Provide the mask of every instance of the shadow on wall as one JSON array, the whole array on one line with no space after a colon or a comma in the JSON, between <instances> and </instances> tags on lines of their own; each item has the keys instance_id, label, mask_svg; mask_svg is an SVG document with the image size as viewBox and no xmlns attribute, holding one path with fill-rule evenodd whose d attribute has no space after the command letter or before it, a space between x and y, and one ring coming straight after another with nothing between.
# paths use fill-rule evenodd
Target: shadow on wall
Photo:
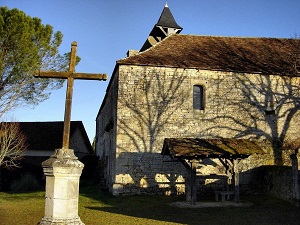
<instances>
[{"instance_id":1,"label":"shadow on wall","mask_svg":"<svg viewBox=\"0 0 300 225\"><path fill-rule=\"evenodd\" d=\"M256 71L252 68L261 68L261 74L246 75L243 73L232 73L233 77L229 76L220 76L218 80L218 91L209 98L214 99L215 103L212 109L218 113L214 116L204 118L203 122L210 124L202 135L207 134L207 136L213 138L222 137L224 133L235 134L235 138L247 138L251 137L268 139L272 143L275 165L281 165L286 164L282 155L286 144L288 145L299 137L298 130L299 125L300 95L300 86L299 71L297 66L299 62L300 52L299 42L290 42L290 46L286 47L286 54L283 55L278 52L274 59L280 55L282 56L280 63L272 60L272 55L263 56L257 58L260 54L253 54L245 48L235 48L222 41L215 41L214 45L224 53L220 59L218 53L209 55L207 60L218 61L224 68L228 67L228 71L235 71L230 66L229 62L236 66L235 61L243 62L239 71ZM262 57L270 58L270 63L262 67L260 66ZM274 54L274 49L269 51L265 50L260 52L266 54L270 52ZM280 74L280 76L265 75L267 74ZM264 48L271 48L273 47L265 45ZM289 132L294 133L289 137ZM299 143L296 148L300 147ZM258 47L256 51L260 51Z\"/></svg>"},{"instance_id":2,"label":"shadow on wall","mask_svg":"<svg viewBox=\"0 0 300 225\"><path fill-rule=\"evenodd\" d=\"M185 183L189 181L189 175L182 163L171 161L168 157L162 158L161 154L147 153L122 153L118 159L126 172L122 174L117 174L117 179L113 190L114 195L130 194L134 193L139 194L152 194L175 195L185 195ZM240 172L240 194L265 194L274 196L286 200L291 201L295 198L292 168L291 166L261 166L254 168ZM208 197L214 200L214 191L228 190L228 177L224 167L215 161L210 159L206 159L198 166L197 173L197 189L198 201ZM133 170L125 168L136 168Z\"/></svg>"},{"instance_id":3,"label":"shadow on wall","mask_svg":"<svg viewBox=\"0 0 300 225\"><path fill-rule=\"evenodd\" d=\"M155 153L130 153L122 152L117 159L118 170L122 171L122 173L117 174L115 183L112 192L114 195L129 194L135 193L140 194L153 194L178 195L186 194L186 182L189 182L189 178L190 174L185 166L181 162L172 160L167 156L163 157L161 154ZM207 194L211 194L216 190L226 190L227 180L226 169L221 162L217 163L216 160L212 160L207 158L200 163L197 167L198 183L199 195Z\"/></svg>"},{"instance_id":4,"label":"shadow on wall","mask_svg":"<svg viewBox=\"0 0 300 225\"><path fill-rule=\"evenodd\" d=\"M114 195L134 193L141 194L145 194L149 193L154 194L179 195L184 194L185 190L184 187L186 172L186 170L180 162L172 162L167 158L163 158L162 154L154 153L127 153L123 152L125 153L121 153L117 159L117 163L123 173L121 174L117 174L115 183L113 187L113 191ZM164 162L167 160L169 162Z\"/></svg>"},{"instance_id":5,"label":"shadow on wall","mask_svg":"<svg viewBox=\"0 0 300 225\"><path fill-rule=\"evenodd\" d=\"M184 83L186 79L185 70L179 70L150 69L144 68L140 71L136 72L138 75L133 74L126 76L121 76L120 80L124 85L120 86L119 95L119 104L118 108L122 109L118 114L118 127L119 131L118 138L116 165L116 176L113 188L113 193L136 193L147 192L152 193L163 192L169 194L179 193L184 193L183 185L185 172L185 168L179 163L163 163L163 158L160 153L162 148L164 137L171 134L172 126L180 122L176 116L176 112L186 100L188 93L185 87ZM145 74L141 78L140 74Z\"/></svg>"},{"instance_id":6,"label":"shadow on wall","mask_svg":"<svg viewBox=\"0 0 300 225\"><path fill-rule=\"evenodd\" d=\"M171 135L163 133L167 130L171 130L171 127L179 123L183 122L177 118L173 116L186 100L189 93L187 91L184 83L186 79L185 70L177 70L170 72L170 71L155 69L148 71L146 68L139 72L145 77L135 76L134 80L130 80L135 75L129 76L123 76L125 80L121 81L127 85L120 86L119 99L119 108L124 110L119 112L118 119L118 127L125 138L124 141L127 145L119 144L117 147L122 151L128 151L128 145L132 152L147 152L160 153L164 136Z\"/></svg>"},{"instance_id":7,"label":"shadow on wall","mask_svg":"<svg viewBox=\"0 0 300 225\"><path fill-rule=\"evenodd\" d=\"M266 75L245 76L241 74L235 74L233 83L232 90L227 91L236 91L235 95L225 94L223 102L219 102L218 107L224 107L229 106L226 114L217 115L209 119L219 124L208 128L207 132L214 137L218 137L218 132L222 131L234 133L236 138L261 138L269 140L272 145L275 165L282 165L286 163L283 154L285 150L294 150L292 149L285 149L284 146L298 138L299 135L297 131L299 125L300 95L300 82L299 78L295 78L288 76L274 77ZM226 77L219 85L226 82ZM233 96L239 96L237 98Z\"/></svg>"},{"instance_id":8,"label":"shadow on wall","mask_svg":"<svg viewBox=\"0 0 300 225\"><path fill-rule=\"evenodd\" d=\"M260 54L253 55L246 48L236 49L224 42L216 41L215 44L220 51L224 53L221 58L216 58L215 54L210 55L211 60L219 61L220 65L226 66L228 61L234 64L235 58L239 61L244 61L240 71L256 71L252 68L261 68L261 74L246 75L243 73L232 73L233 77L229 76L222 76L218 81L218 91L211 98L216 99L215 110L219 112L213 117L204 120L212 125L205 131L210 137L219 137L222 132L234 133L236 138L246 138L251 137L269 139L272 143L275 165L283 165L284 161L282 154L284 150L284 146L286 142L294 142L290 139L295 139L299 138L299 134L295 131L299 126L300 94L300 86L299 71L296 66L299 62L300 50L299 42L291 42L286 51L284 56L278 52L274 59L280 55L282 56L280 63L272 60L272 55L263 56L257 58ZM262 57L270 58L270 63L262 67L260 66ZM288 133L292 131L294 136L290 137ZM262 53L275 52L263 50ZM265 74L279 74L279 76L267 75ZM273 47L265 45L264 48L271 48ZM229 66L228 71L233 71ZM258 47L257 51L260 51Z\"/></svg>"},{"instance_id":9,"label":"shadow on wall","mask_svg":"<svg viewBox=\"0 0 300 225\"><path fill-rule=\"evenodd\" d=\"M223 76L218 79L218 87L216 92L210 92L207 101L207 109L199 120L203 125L203 130L193 135L210 138L219 138L228 135L235 138L263 138L271 141L273 149L275 165L284 165L283 151L287 150L284 146L294 142L299 136L297 130L300 124L300 79L290 71L282 71L281 76L277 76L258 74L246 76L242 73L235 73L230 76ZM127 139L124 146L119 143L118 148L124 151L128 151L129 141L134 147L133 152L158 152L159 144L164 138L172 136L172 127L182 127L182 129L189 129L185 123L184 116L189 114L189 107L186 103L189 95L188 88L189 84L184 70L176 70L171 75L164 71L154 70L150 72L146 70L140 72L146 76L132 81L133 87L124 86L120 90L120 105L127 109L130 116L118 116L118 125L122 133ZM244 57L244 53L237 50L236 57ZM179 109L182 119L175 116ZM256 63L248 59L249 66ZM124 83L128 82L129 76L125 78ZM214 104L208 104L213 98ZM208 92L213 87L208 87ZM294 66L292 61L290 67Z\"/></svg>"}]
</instances>

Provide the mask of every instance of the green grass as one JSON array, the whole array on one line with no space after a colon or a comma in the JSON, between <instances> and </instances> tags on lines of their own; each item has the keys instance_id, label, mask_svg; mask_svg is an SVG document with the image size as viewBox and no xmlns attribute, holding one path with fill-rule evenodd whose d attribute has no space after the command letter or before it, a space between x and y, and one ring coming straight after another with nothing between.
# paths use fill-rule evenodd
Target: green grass
<instances>
[{"instance_id":1,"label":"green grass","mask_svg":"<svg viewBox=\"0 0 300 225\"><path fill-rule=\"evenodd\" d=\"M86 225L93 225L106 224L104 225L117 224L139 225L148 224L163 225L178 224L199 225L203 224L208 225L221 224L254 225L269 225L300 224L300 209L287 202L266 196L242 196L242 200L252 202L254 206L248 207L205 208L189 209L183 209L172 207L168 204L175 201L183 201L184 197L152 196L130 196L114 197L107 193L98 191L96 187L82 189L79 201L79 216ZM0 225L7 225L15 224L26 225L33 225L38 223L44 215L44 192L8 193L0 192Z\"/></svg>"}]
</instances>

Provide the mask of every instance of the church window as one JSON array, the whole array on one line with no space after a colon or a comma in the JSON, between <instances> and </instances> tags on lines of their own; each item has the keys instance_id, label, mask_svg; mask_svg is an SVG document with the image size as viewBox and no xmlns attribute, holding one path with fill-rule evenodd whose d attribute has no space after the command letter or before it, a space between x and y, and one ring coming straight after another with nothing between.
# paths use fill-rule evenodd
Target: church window
<instances>
[{"instance_id":1,"label":"church window","mask_svg":"<svg viewBox=\"0 0 300 225\"><path fill-rule=\"evenodd\" d=\"M204 108L204 87L201 85L194 85L193 88L193 107L194 109L203 110Z\"/></svg>"}]
</instances>

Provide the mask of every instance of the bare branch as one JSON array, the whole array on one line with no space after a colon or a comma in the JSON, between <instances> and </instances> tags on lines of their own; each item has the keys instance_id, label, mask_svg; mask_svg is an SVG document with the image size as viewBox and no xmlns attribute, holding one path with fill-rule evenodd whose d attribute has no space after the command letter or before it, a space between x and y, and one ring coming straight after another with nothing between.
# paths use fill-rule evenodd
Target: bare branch
<instances>
[{"instance_id":1,"label":"bare branch","mask_svg":"<svg viewBox=\"0 0 300 225\"><path fill-rule=\"evenodd\" d=\"M16 122L1 122L0 125L0 166L5 166L3 167L9 168L20 167L19 161L23 158L24 154L24 153L27 149L26 136L22 133L20 128L20 124Z\"/></svg>"}]
</instances>

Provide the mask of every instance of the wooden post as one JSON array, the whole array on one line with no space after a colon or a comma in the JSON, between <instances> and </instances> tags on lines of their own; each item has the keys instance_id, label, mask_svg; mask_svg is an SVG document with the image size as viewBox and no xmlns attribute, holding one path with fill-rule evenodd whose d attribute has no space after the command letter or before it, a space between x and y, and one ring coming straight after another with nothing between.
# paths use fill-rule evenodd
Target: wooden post
<instances>
[{"instance_id":1,"label":"wooden post","mask_svg":"<svg viewBox=\"0 0 300 225\"><path fill-rule=\"evenodd\" d=\"M233 180L232 176L233 178L232 170L233 172L233 165L229 159L225 159L219 158L220 162L222 163L226 170L227 179L226 182L226 188L225 186L226 191L232 191L233 187L232 180Z\"/></svg>"},{"instance_id":2,"label":"wooden post","mask_svg":"<svg viewBox=\"0 0 300 225\"><path fill-rule=\"evenodd\" d=\"M196 205L197 199L197 186L196 177L197 179L196 172L196 162L193 160L191 163L191 181L190 179L191 185L191 203L192 205Z\"/></svg>"},{"instance_id":3,"label":"wooden post","mask_svg":"<svg viewBox=\"0 0 300 225\"><path fill-rule=\"evenodd\" d=\"M65 107L64 124L63 141L62 145L62 149L69 149L70 126L71 116L72 99L73 93L74 78L70 76L70 77L67 78L67 83L66 98ZM71 53L69 67L69 72L73 73L75 72L76 58L77 44L76 42L72 42L71 47Z\"/></svg>"},{"instance_id":4,"label":"wooden post","mask_svg":"<svg viewBox=\"0 0 300 225\"><path fill-rule=\"evenodd\" d=\"M239 168L238 170L239 159L233 159L232 164L233 162L233 176L234 192L234 199L236 203L239 203L240 199L239 188Z\"/></svg>"}]
</instances>

